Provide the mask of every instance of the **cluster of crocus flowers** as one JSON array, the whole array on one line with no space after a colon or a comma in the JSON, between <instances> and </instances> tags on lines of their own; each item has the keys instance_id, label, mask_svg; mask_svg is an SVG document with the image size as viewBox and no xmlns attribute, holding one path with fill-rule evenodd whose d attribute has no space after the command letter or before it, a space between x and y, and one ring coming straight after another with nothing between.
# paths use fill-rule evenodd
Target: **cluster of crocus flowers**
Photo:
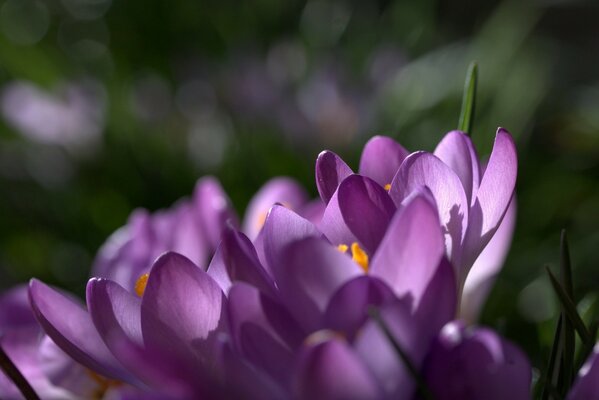
<instances>
[{"instance_id":1,"label":"cluster of crocus flowers","mask_svg":"<svg viewBox=\"0 0 599 400\"><path fill-rule=\"evenodd\" d=\"M200 180L192 199L181 202L171 210L152 215L139 213L103 247L86 290L86 307L72 297L37 280L30 281L29 296L34 315L52 342L93 377L102 379L98 396L112 394L142 398L352 399L428 398L445 399L530 399L531 366L523 352L492 330L471 325L510 244L514 216L514 193L517 165L516 149L509 133L499 128L489 161L482 165L469 137L460 131L449 132L433 152L410 153L389 137L375 137L365 145L357 175L339 156L327 151L320 154L316 163L316 182L321 199L311 203L301 188L288 179L276 179L267 184L252 201L240 226L219 183L211 179ZM596 362L593 354L568 398L574 400L596 397Z\"/></svg>"}]
</instances>

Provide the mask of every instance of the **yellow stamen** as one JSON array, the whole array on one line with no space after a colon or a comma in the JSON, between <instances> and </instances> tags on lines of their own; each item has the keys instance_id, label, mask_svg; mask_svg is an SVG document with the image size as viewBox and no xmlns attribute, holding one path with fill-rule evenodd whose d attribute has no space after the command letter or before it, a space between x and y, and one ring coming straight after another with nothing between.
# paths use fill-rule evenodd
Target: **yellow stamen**
<instances>
[{"instance_id":1,"label":"yellow stamen","mask_svg":"<svg viewBox=\"0 0 599 400\"><path fill-rule=\"evenodd\" d=\"M389 183L385 185L384 188L386 191L390 191L391 187L391 184Z\"/></svg>"},{"instance_id":2,"label":"yellow stamen","mask_svg":"<svg viewBox=\"0 0 599 400\"><path fill-rule=\"evenodd\" d=\"M343 244L339 244L336 249L342 253L346 253L347 252L349 248L348 245Z\"/></svg>"},{"instance_id":3,"label":"yellow stamen","mask_svg":"<svg viewBox=\"0 0 599 400\"><path fill-rule=\"evenodd\" d=\"M353 242L351 246L352 256L353 261L357 263L357 264L361 266L365 273L367 273L369 268L369 259L367 254L361 248L357 242Z\"/></svg>"},{"instance_id":4,"label":"yellow stamen","mask_svg":"<svg viewBox=\"0 0 599 400\"><path fill-rule=\"evenodd\" d=\"M339 340L344 341L347 339L343 333L327 329L323 329L310 334L304 341L304 345L309 346L316 345L323 342L331 340Z\"/></svg>"},{"instance_id":5,"label":"yellow stamen","mask_svg":"<svg viewBox=\"0 0 599 400\"><path fill-rule=\"evenodd\" d=\"M135 287L135 293L140 297L142 297L145 291L147 284L149 276L148 272L145 274L141 275L136 282Z\"/></svg>"},{"instance_id":6,"label":"yellow stamen","mask_svg":"<svg viewBox=\"0 0 599 400\"><path fill-rule=\"evenodd\" d=\"M122 382L107 378L100 375L91 370L87 369L85 370L87 373L97 386L93 390L90 397L95 400L97 399L99 400L104 398L107 391L111 388L115 388L121 386Z\"/></svg>"},{"instance_id":7,"label":"yellow stamen","mask_svg":"<svg viewBox=\"0 0 599 400\"><path fill-rule=\"evenodd\" d=\"M259 230L260 229L264 226L266 220L267 214L267 212L263 212L259 214L256 220L256 226Z\"/></svg>"}]
</instances>

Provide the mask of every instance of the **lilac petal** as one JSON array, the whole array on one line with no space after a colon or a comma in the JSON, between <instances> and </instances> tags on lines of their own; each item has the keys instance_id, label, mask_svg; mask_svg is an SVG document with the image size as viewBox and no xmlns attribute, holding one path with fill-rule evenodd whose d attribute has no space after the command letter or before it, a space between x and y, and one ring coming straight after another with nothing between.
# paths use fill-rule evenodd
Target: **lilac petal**
<instances>
[{"instance_id":1,"label":"lilac petal","mask_svg":"<svg viewBox=\"0 0 599 400\"><path fill-rule=\"evenodd\" d=\"M467 253L465 257L465 265L471 265L480 252L484 248L498 228L506 212L514 192L517 172L517 157L515 144L510 134L504 128L498 128L493 149L478 190L476 199L471 211L469 226L465 243Z\"/></svg>"},{"instance_id":2,"label":"lilac petal","mask_svg":"<svg viewBox=\"0 0 599 400\"><path fill-rule=\"evenodd\" d=\"M92 270L92 276L107 278L112 280L125 287L132 288L140 275L151 265L156 238L153 229L153 221L147 210L139 209L131 213L127 225L121 228L111 235L98 252Z\"/></svg>"},{"instance_id":3,"label":"lilac petal","mask_svg":"<svg viewBox=\"0 0 599 400\"><path fill-rule=\"evenodd\" d=\"M219 357L224 370L223 377L224 381L223 384L227 391L223 398L242 398L272 400L279 399L285 399L286 395L280 385L281 382L275 382L272 377L257 370L233 351L228 343L224 343L220 346Z\"/></svg>"},{"instance_id":4,"label":"lilac petal","mask_svg":"<svg viewBox=\"0 0 599 400\"><path fill-rule=\"evenodd\" d=\"M339 189L333 195L326 207L322 218L318 226L319 229L329 241L335 245L339 245L343 244L348 245L358 241L357 237L352 232L347 225L345 221L339 205Z\"/></svg>"},{"instance_id":5,"label":"lilac petal","mask_svg":"<svg viewBox=\"0 0 599 400\"><path fill-rule=\"evenodd\" d=\"M223 261L232 282L241 281L246 282L251 284L263 292L276 298L276 290L273 281L261 264L256 251L250 240L242 233L228 227L223 234L221 248Z\"/></svg>"},{"instance_id":6,"label":"lilac petal","mask_svg":"<svg viewBox=\"0 0 599 400\"><path fill-rule=\"evenodd\" d=\"M371 263L371 274L380 278L390 286L399 297L407 293L411 294L416 305L418 305L425 290L434 276L445 251L444 243L437 210L424 195L420 195L415 197L398 212L393 219L382 242Z\"/></svg>"},{"instance_id":7,"label":"lilac petal","mask_svg":"<svg viewBox=\"0 0 599 400\"><path fill-rule=\"evenodd\" d=\"M457 268L460 264L461 245L468 225L468 218L469 204L460 179L453 170L432 154L424 152L419 152L411 155L405 160L394 178L389 194L398 206L413 191L418 189L422 186L427 186L431 191L436 201L441 223L445 230L446 247L451 261Z\"/></svg>"},{"instance_id":8,"label":"lilac petal","mask_svg":"<svg viewBox=\"0 0 599 400\"><path fill-rule=\"evenodd\" d=\"M173 217L172 226L169 233L171 244L165 250L173 251L184 255L198 264L203 267L208 256L213 250L213 248L209 248L206 242L207 239L200 224L199 224L193 209L193 205L186 202L182 202L175 211L175 216Z\"/></svg>"},{"instance_id":9,"label":"lilac petal","mask_svg":"<svg viewBox=\"0 0 599 400\"><path fill-rule=\"evenodd\" d=\"M302 399L334 399L338 400L363 399L375 399L381 397L381 390L365 366L348 345L341 341L335 340L330 340L305 349L300 358L295 385L297 398Z\"/></svg>"},{"instance_id":10,"label":"lilac petal","mask_svg":"<svg viewBox=\"0 0 599 400\"><path fill-rule=\"evenodd\" d=\"M476 321L484 303L491 289L496 277L503 265L510 247L516 220L516 201L513 197L507 212L498 229L491 240L478 257L468 274L463 289L460 314L461 318L472 323Z\"/></svg>"},{"instance_id":11,"label":"lilac petal","mask_svg":"<svg viewBox=\"0 0 599 400\"><path fill-rule=\"evenodd\" d=\"M238 283L233 286L230 293L228 306L231 330L235 346L250 362L263 370L280 382L287 382L290 376L290 365L292 365L294 356L288 344L289 331L293 329L295 334L301 332L293 318L280 306L267 296L261 293L255 288L243 283ZM300 341L304 338L294 338L295 343ZM283 326L282 330L276 329Z\"/></svg>"},{"instance_id":12,"label":"lilac petal","mask_svg":"<svg viewBox=\"0 0 599 400\"><path fill-rule=\"evenodd\" d=\"M451 131L445 135L434 151L434 155L450 167L451 167L460 179L464 188L468 200L468 204L472 204L474 199L476 198L476 194L480 180L480 169L478 156L471 139L468 135L460 131Z\"/></svg>"},{"instance_id":13,"label":"lilac petal","mask_svg":"<svg viewBox=\"0 0 599 400\"><path fill-rule=\"evenodd\" d=\"M260 189L250 202L247 208L243 226L244 231L251 240L255 239L265 222L267 214L272 206L278 203L292 210L297 211L306 203L308 199L307 194L301 185L291 178L283 177L279 177L270 180Z\"/></svg>"},{"instance_id":14,"label":"lilac petal","mask_svg":"<svg viewBox=\"0 0 599 400\"><path fill-rule=\"evenodd\" d=\"M339 185L344 179L353 173L350 167L336 154L330 151L323 151L318 156L315 169L317 189L318 189L321 199L327 204L328 204Z\"/></svg>"},{"instance_id":15,"label":"lilac petal","mask_svg":"<svg viewBox=\"0 0 599 400\"><path fill-rule=\"evenodd\" d=\"M281 254L289 244L301 239L309 237L319 237L321 235L314 225L294 212L282 206L276 205L272 207L267 216L262 236L265 259L272 275L274 276L277 281L280 274L279 270L283 267L286 261Z\"/></svg>"},{"instance_id":16,"label":"lilac petal","mask_svg":"<svg viewBox=\"0 0 599 400\"><path fill-rule=\"evenodd\" d=\"M419 319L421 335L432 339L437 333L446 323L455 318L457 310L457 284L453 267L445 257L443 257L436 269L434 275L425 289L418 305L414 312L415 317Z\"/></svg>"},{"instance_id":17,"label":"lilac petal","mask_svg":"<svg viewBox=\"0 0 599 400\"><path fill-rule=\"evenodd\" d=\"M369 178L357 175L353 175L344 180L339 188L339 204L344 220L349 228L363 245L370 254L374 254L384 235L387 227L396 209L386 190Z\"/></svg>"},{"instance_id":18,"label":"lilac petal","mask_svg":"<svg viewBox=\"0 0 599 400\"><path fill-rule=\"evenodd\" d=\"M424 373L427 384L437 399L442 400L452 400L456 399L469 400L481 399L498 400L508 399L518 400L530 399L531 373L531 366L525 355L512 344L504 340L491 330L482 328L466 332L461 324L453 321L444 327L438 339L433 346L427 359Z\"/></svg>"},{"instance_id":19,"label":"lilac petal","mask_svg":"<svg viewBox=\"0 0 599 400\"><path fill-rule=\"evenodd\" d=\"M358 330L368 318L368 311L371 306L380 306L395 298L393 292L388 286L378 279L364 275L353 279L342 286L335 292L326 308L325 315L325 328L338 332L342 332L349 340L352 340Z\"/></svg>"},{"instance_id":20,"label":"lilac petal","mask_svg":"<svg viewBox=\"0 0 599 400\"><path fill-rule=\"evenodd\" d=\"M197 222L201 225L207 240L212 249L215 249L220 241L221 233L228 220L235 225L237 225L237 218L228 197L218 181L214 178L210 177L206 177L199 180L194 191L193 200L197 212L198 218Z\"/></svg>"},{"instance_id":21,"label":"lilac petal","mask_svg":"<svg viewBox=\"0 0 599 400\"><path fill-rule=\"evenodd\" d=\"M31 279L29 289L29 295L34 314L46 332L58 346L75 360L88 367L108 377L128 381L132 380L130 374L125 371L108 349L99 335L89 315L81 305L57 291L37 280Z\"/></svg>"},{"instance_id":22,"label":"lilac petal","mask_svg":"<svg viewBox=\"0 0 599 400\"><path fill-rule=\"evenodd\" d=\"M309 202L300 208L298 212L299 215L316 225L318 225L322 219L326 208L326 204L320 199L316 199Z\"/></svg>"},{"instance_id":23,"label":"lilac petal","mask_svg":"<svg viewBox=\"0 0 599 400\"><path fill-rule=\"evenodd\" d=\"M374 136L366 143L361 156L359 170L359 174L369 177L383 187L392 182L392 180L404 159L409 155L409 152L402 146L394 140L388 137L382 136Z\"/></svg>"},{"instance_id":24,"label":"lilac petal","mask_svg":"<svg viewBox=\"0 0 599 400\"><path fill-rule=\"evenodd\" d=\"M28 290L27 286L23 284L15 287L3 293L0 297L0 336L5 330L29 327L38 327L37 322L31 310L31 309L28 297Z\"/></svg>"},{"instance_id":25,"label":"lilac petal","mask_svg":"<svg viewBox=\"0 0 599 400\"><path fill-rule=\"evenodd\" d=\"M340 252L324 240L315 238L309 238L296 242L287 247L283 257L285 261L281 273L277 280L282 300L304 328L309 332L321 329L323 325L323 315L332 296L343 284L352 278L363 274L361 267L351 260L349 256Z\"/></svg>"},{"instance_id":26,"label":"lilac petal","mask_svg":"<svg viewBox=\"0 0 599 400\"><path fill-rule=\"evenodd\" d=\"M227 271L223 258L222 242L217 248L215 253L206 271L209 276L218 284L222 291L226 294L228 293L233 283L232 282Z\"/></svg>"},{"instance_id":27,"label":"lilac petal","mask_svg":"<svg viewBox=\"0 0 599 400\"><path fill-rule=\"evenodd\" d=\"M378 323L373 320L369 320L358 333L353 345L356 352L364 362L384 391L387 398L411 399L415 390L415 384L411 375L387 338ZM396 341L407 354L415 368L420 368L426 354L428 341L422 339L418 326L411 314L411 302L406 297L395 301L380 308L380 315Z\"/></svg>"},{"instance_id":28,"label":"lilac petal","mask_svg":"<svg viewBox=\"0 0 599 400\"><path fill-rule=\"evenodd\" d=\"M101 278L91 278L88 283L86 289L88 309L89 313L100 336L104 338L111 335L122 335L138 345L142 344L142 340L140 316L141 299L129 292L113 281Z\"/></svg>"},{"instance_id":29,"label":"lilac petal","mask_svg":"<svg viewBox=\"0 0 599 400\"><path fill-rule=\"evenodd\" d=\"M176 253L165 253L153 265L142 300L141 321L144 343L161 348L172 332L177 338L172 338L172 342L179 340L198 352L199 356L208 356L212 348L214 337L226 326L225 309L226 298L217 283L205 272L196 266L188 259ZM169 328L171 332L166 332L156 327L156 319Z\"/></svg>"},{"instance_id":30,"label":"lilac petal","mask_svg":"<svg viewBox=\"0 0 599 400\"><path fill-rule=\"evenodd\" d=\"M578 373L576 380L566 399L569 400L599 400L599 345L596 345L594 350Z\"/></svg>"}]
</instances>

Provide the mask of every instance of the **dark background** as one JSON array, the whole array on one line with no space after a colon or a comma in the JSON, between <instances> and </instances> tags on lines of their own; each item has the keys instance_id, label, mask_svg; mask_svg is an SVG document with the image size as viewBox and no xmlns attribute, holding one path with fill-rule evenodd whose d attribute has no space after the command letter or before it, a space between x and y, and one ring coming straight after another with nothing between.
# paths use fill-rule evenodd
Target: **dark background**
<instances>
[{"instance_id":1,"label":"dark background","mask_svg":"<svg viewBox=\"0 0 599 400\"><path fill-rule=\"evenodd\" d=\"M356 166L361 147L373 133L391 135L410 149L432 150L444 133L456 127L465 72L472 59L479 62L480 76L473 137L482 154L488 154L497 126L507 127L517 139L520 162L518 189L519 218L511 254L481 318L521 345L538 366L543 364L557 308L542 266L557 266L560 228L569 229L577 300L587 305L595 298L599 284L599 56L599 3L592 1L353 1L284 1L0 0L0 86L1 94L0 147L0 288L37 277L81 294L95 253L107 236L125 222L133 208L161 209L191 192L198 177L209 174L219 177L240 213L261 183L276 175L293 175L314 195L313 166L318 151L328 147Z\"/></svg>"}]
</instances>

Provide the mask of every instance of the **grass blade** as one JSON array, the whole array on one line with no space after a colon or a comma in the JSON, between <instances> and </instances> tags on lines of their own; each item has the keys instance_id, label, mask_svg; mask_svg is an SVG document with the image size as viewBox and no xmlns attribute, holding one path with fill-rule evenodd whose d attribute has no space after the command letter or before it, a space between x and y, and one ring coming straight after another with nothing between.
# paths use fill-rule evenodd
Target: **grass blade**
<instances>
[{"instance_id":1,"label":"grass blade","mask_svg":"<svg viewBox=\"0 0 599 400\"><path fill-rule=\"evenodd\" d=\"M478 65L476 62L472 62L469 67L468 70L465 83L461 109L458 125L458 130L465 131L469 136L471 133L474 117L476 94L478 75Z\"/></svg>"},{"instance_id":2,"label":"grass blade","mask_svg":"<svg viewBox=\"0 0 599 400\"><path fill-rule=\"evenodd\" d=\"M542 392L539 398L542 400L547 400L551 398L556 399L555 392L557 392L556 387L558 382L561 369L563 350L564 349L562 324L563 320L563 313L559 318L556 327L548 365L543 377L539 382L540 387L542 387Z\"/></svg>"},{"instance_id":3,"label":"grass blade","mask_svg":"<svg viewBox=\"0 0 599 400\"><path fill-rule=\"evenodd\" d=\"M584 344L586 345L592 342L592 337L577 311L576 307L567 294L566 291L558 281L548 267L545 267L554 290L558 297L564 311L563 311L567 318L572 324Z\"/></svg>"},{"instance_id":4,"label":"grass blade","mask_svg":"<svg viewBox=\"0 0 599 400\"><path fill-rule=\"evenodd\" d=\"M561 387L558 387L558 391L565 395L572 384L574 377L574 358L576 350L575 347L575 336L574 327L569 318L565 318L562 325L564 341L563 364L563 378L561 382ZM574 300L572 273L566 231L562 229L560 244L560 274L562 286L569 299ZM562 313L567 313L564 307L562 304Z\"/></svg>"},{"instance_id":5,"label":"grass blade","mask_svg":"<svg viewBox=\"0 0 599 400\"><path fill-rule=\"evenodd\" d=\"M16 366L8 356L2 347L0 345L0 368L5 374L15 385L19 390L23 396L27 400L40 400L38 395L29 383Z\"/></svg>"},{"instance_id":6,"label":"grass blade","mask_svg":"<svg viewBox=\"0 0 599 400\"><path fill-rule=\"evenodd\" d=\"M420 373L414 365L407 354L393 336L389 328L383 319L378 309L371 306L369 312L370 317L375 321L391 344L395 351L398 355L417 384L418 399L419 398L426 400L433 400L434 397Z\"/></svg>"}]
</instances>

